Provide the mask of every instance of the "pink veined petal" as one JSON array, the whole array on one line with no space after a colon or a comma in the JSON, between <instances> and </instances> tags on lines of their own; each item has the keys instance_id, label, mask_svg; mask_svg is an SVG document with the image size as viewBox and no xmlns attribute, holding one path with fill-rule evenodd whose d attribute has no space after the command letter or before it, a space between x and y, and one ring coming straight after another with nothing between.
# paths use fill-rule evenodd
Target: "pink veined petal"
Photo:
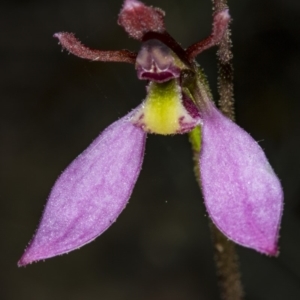
<instances>
[{"instance_id":1,"label":"pink veined petal","mask_svg":"<svg viewBox=\"0 0 300 300\"><path fill-rule=\"evenodd\" d=\"M283 191L280 183L261 148L255 140L240 127L224 116L214 106L203 114L202 145L200 156L200 175L205 203L210 216L217 227L230 239L239 244L269 255L277 255L277 246L278 234L283 206Z\"/></svg>"},{"instance_id":2,"label":"pink veined petal","mask_svg":"<svg viewBox=\"0 0 300 300\"><path fill-rule=\"evenodd\" d=\"M112 124L99 135L88 148L73 161L57 180L51 192L40 224L36 233L18 264L22 266L32 262L65 253L80 247L93 240L108 228L116 219L125 207L128 201L141 169L144 153L146 133L132 124L129 119L131 113Z\"/></svg>"}]
</instances>

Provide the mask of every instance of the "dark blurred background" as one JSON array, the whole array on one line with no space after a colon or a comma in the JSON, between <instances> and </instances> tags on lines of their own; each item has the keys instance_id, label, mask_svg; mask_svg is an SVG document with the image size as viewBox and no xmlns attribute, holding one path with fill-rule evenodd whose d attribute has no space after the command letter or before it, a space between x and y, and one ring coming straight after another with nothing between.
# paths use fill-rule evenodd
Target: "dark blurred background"
<instances>
[{"instance_id":1,"label":"dark blurred background","mask_svg":"<svg viewBox=\"0 0 300 300\"><path fill-rule=\"evenodd\" d=\"M101 49L115 49L126 48L137 51L140 44L128 37L116 22L122 0L48 1L24 1L9 0L0 3L0 91L1 153L0 228L1 232L0 273L0 298L6 300L31 299L63 299L154 300L219 299L207 216L199 189L193 176L191 153L186 136L165 137L152 135L148 138L144 166L128 206L113 226L94 242L77 251L23 268L17 268L16 263L35 230L49 192L55 180L61 172L104 128L139 104L145 96L145 83L137 80L133 65L125 64L88 62L63 52L52 35L60 30L73 32L88 46ZM281 231L280 246L281 252L279 258L271 258L238 246L242 273L247 299L278 300L300 300L300 158L300 117L299 113L300 63L300 2L296 0L231 0L230 4L234 49L235 87L237 122L259 141L283 185L285 193L285 207ZM146 4L162 7L167 12L166 23L170 33L185 47L209 34L212 20L211 1L207 0L147 0ZM211 49L200 56L198 60L207 73L216 99L216 49Z\"/></svg>"}]
</instances>

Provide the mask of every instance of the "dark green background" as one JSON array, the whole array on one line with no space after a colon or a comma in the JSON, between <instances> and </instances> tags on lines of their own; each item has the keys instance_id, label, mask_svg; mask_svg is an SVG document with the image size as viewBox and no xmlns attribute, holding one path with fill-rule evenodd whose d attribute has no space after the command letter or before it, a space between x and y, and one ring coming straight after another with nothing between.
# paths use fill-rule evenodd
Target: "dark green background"
<instances>
[{"instance_id":1,"label":"dark green background","mask_svg":"<svg viewBox=\"0 0 300 300\"><path fill-rule=\"evenodd\" d=\"M139 49L139 43L128 38L116 21L122 1L87 0L83 1L12 1L0 3L0 82L1 162L0 217L1 242L0 255L0 298L4 300L34 299L51 300L92 300L96 299L113 300L156 300L219 299L213 261L213 256L206 213L199 189L193 176L191 153L186 136L164 137L151 135L147 140L146 154L143 168L129 204L116 223L96 241L72 253L18 269L16 263L35 230L48 194L57 176L105 127L138 105L145 96L145 83L137 80L133 66L125 64L88 62L62 52L52 35L59 31L75 32L82 41L91 47L103 49ZM296 0L231 0L230 4L234 49L235 87L237 122L259 141L282 182L285 193L285 203L280 242L280 258L269 258L249 249L238 247L247 299L270 300L300 300L300 159L300 116L299 112L300 64L300 2ZM207 0L150 0L146 2L162 8L167 12L166 22L169 32L185 47L209 34L211 26L211 2ZM200 55L198 60L207 73L216 98L216 72L215 48Z\"/></svg>"}]
</instances>

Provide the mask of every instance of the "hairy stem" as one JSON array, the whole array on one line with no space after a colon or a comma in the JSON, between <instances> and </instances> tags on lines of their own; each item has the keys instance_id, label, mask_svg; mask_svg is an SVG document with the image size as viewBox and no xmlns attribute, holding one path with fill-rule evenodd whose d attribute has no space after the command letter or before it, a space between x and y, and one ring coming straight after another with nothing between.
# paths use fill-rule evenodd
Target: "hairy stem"
<instances>
[{"instance_id":1,"label":"hairy stem","mask_svg":"<svg viewBox=\"0 0 300 300\"><path fill-rule=\"evenodd\" d=\"M221 292L222 299L227 300L242 300L244 295L239 269L238 258L235 247L235 244L229 240L224 236L212 222L210 222L210 226L215 250L215 258L218 280ZM233 78L232 53L231 48L232 44L230 36L230 30L227 29L222 40L221 40L217 54L218 55L219 71L218 81L219 103L219 107L223 114L232 120L235 119L234 109L233 86ZM213 0L214 8L215 12L217 12L228 8L227 0Z\"/></svg>"},{"instance_id":2,"label":"hairy stem","mask_svg":"<svg viewBox=\"0 0 300 300\"><path fill-rule=\"evenodd\" d=\"M231 37L230 39L231 33L228 26L222 39L219 44L219 48L217 53L218 59L218 70L219 74L218 79L218 90L220 98L218 103L221 111L229 118L234 121L235 118L234 109L233 80L233 70L232 59L233 55L231 50L232 44ZM227 0L213 0L214 7L215 13L222 11L228 8Z\"/></svg>"},{"instance_id":3,"label":"hairy stem","mask_svg":"<svg viewBox=\"0 0 300 300\"><path fill-rule=\"evenodd\" d=\"M238 258L235 247L235 244L232 242L218 230L218 229L210 220L210 227L214 246L215 254L215 260L217 272L218 281L220 289L221 295L222 300L239 300L243 299L244 294L243 289L241 282L241 278L239 270Z\"/></svg>"}]
</instances>

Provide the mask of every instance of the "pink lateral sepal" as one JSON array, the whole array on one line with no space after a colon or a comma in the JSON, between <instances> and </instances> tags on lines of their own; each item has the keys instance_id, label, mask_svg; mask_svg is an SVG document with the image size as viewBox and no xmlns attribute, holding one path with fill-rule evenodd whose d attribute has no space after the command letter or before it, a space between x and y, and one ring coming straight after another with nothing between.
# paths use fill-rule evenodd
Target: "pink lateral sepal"
<instances>
[{"instance_id":1,"label":"pink lateral sepal","mask_svg":"<svg viewBox=\"0 0 300 300\"><path fill-rule=\"evenodd\" d=\"M228 238L239 244L269 255L276 255L278 251L277 246L278 234L283 207L283 192L280 182L269 163L262 149L254 139L240 127L220 113L212 103L209 108L203 112L202 143L200 155L200 174L205 204L212 221Z\"/></svg>"},{"instance_id":2,"label":"pink lateral sepal","mask_svg":"<svg viewBox=\"0 0 300 300\"><path fill-rule=\"evenodd\" d=\"M61 175L56 182L51 192L40 223L36 233L18 264L22 266L33 262L69 252L82 246L92 241L109 227L110 227L125 207L128 201L141 169L144 153L144 148L146 135L144 131L132 124L129 120L131 113L112 124L99 135L88 148L73 161Z\"/></svg>"}]
</instances>

